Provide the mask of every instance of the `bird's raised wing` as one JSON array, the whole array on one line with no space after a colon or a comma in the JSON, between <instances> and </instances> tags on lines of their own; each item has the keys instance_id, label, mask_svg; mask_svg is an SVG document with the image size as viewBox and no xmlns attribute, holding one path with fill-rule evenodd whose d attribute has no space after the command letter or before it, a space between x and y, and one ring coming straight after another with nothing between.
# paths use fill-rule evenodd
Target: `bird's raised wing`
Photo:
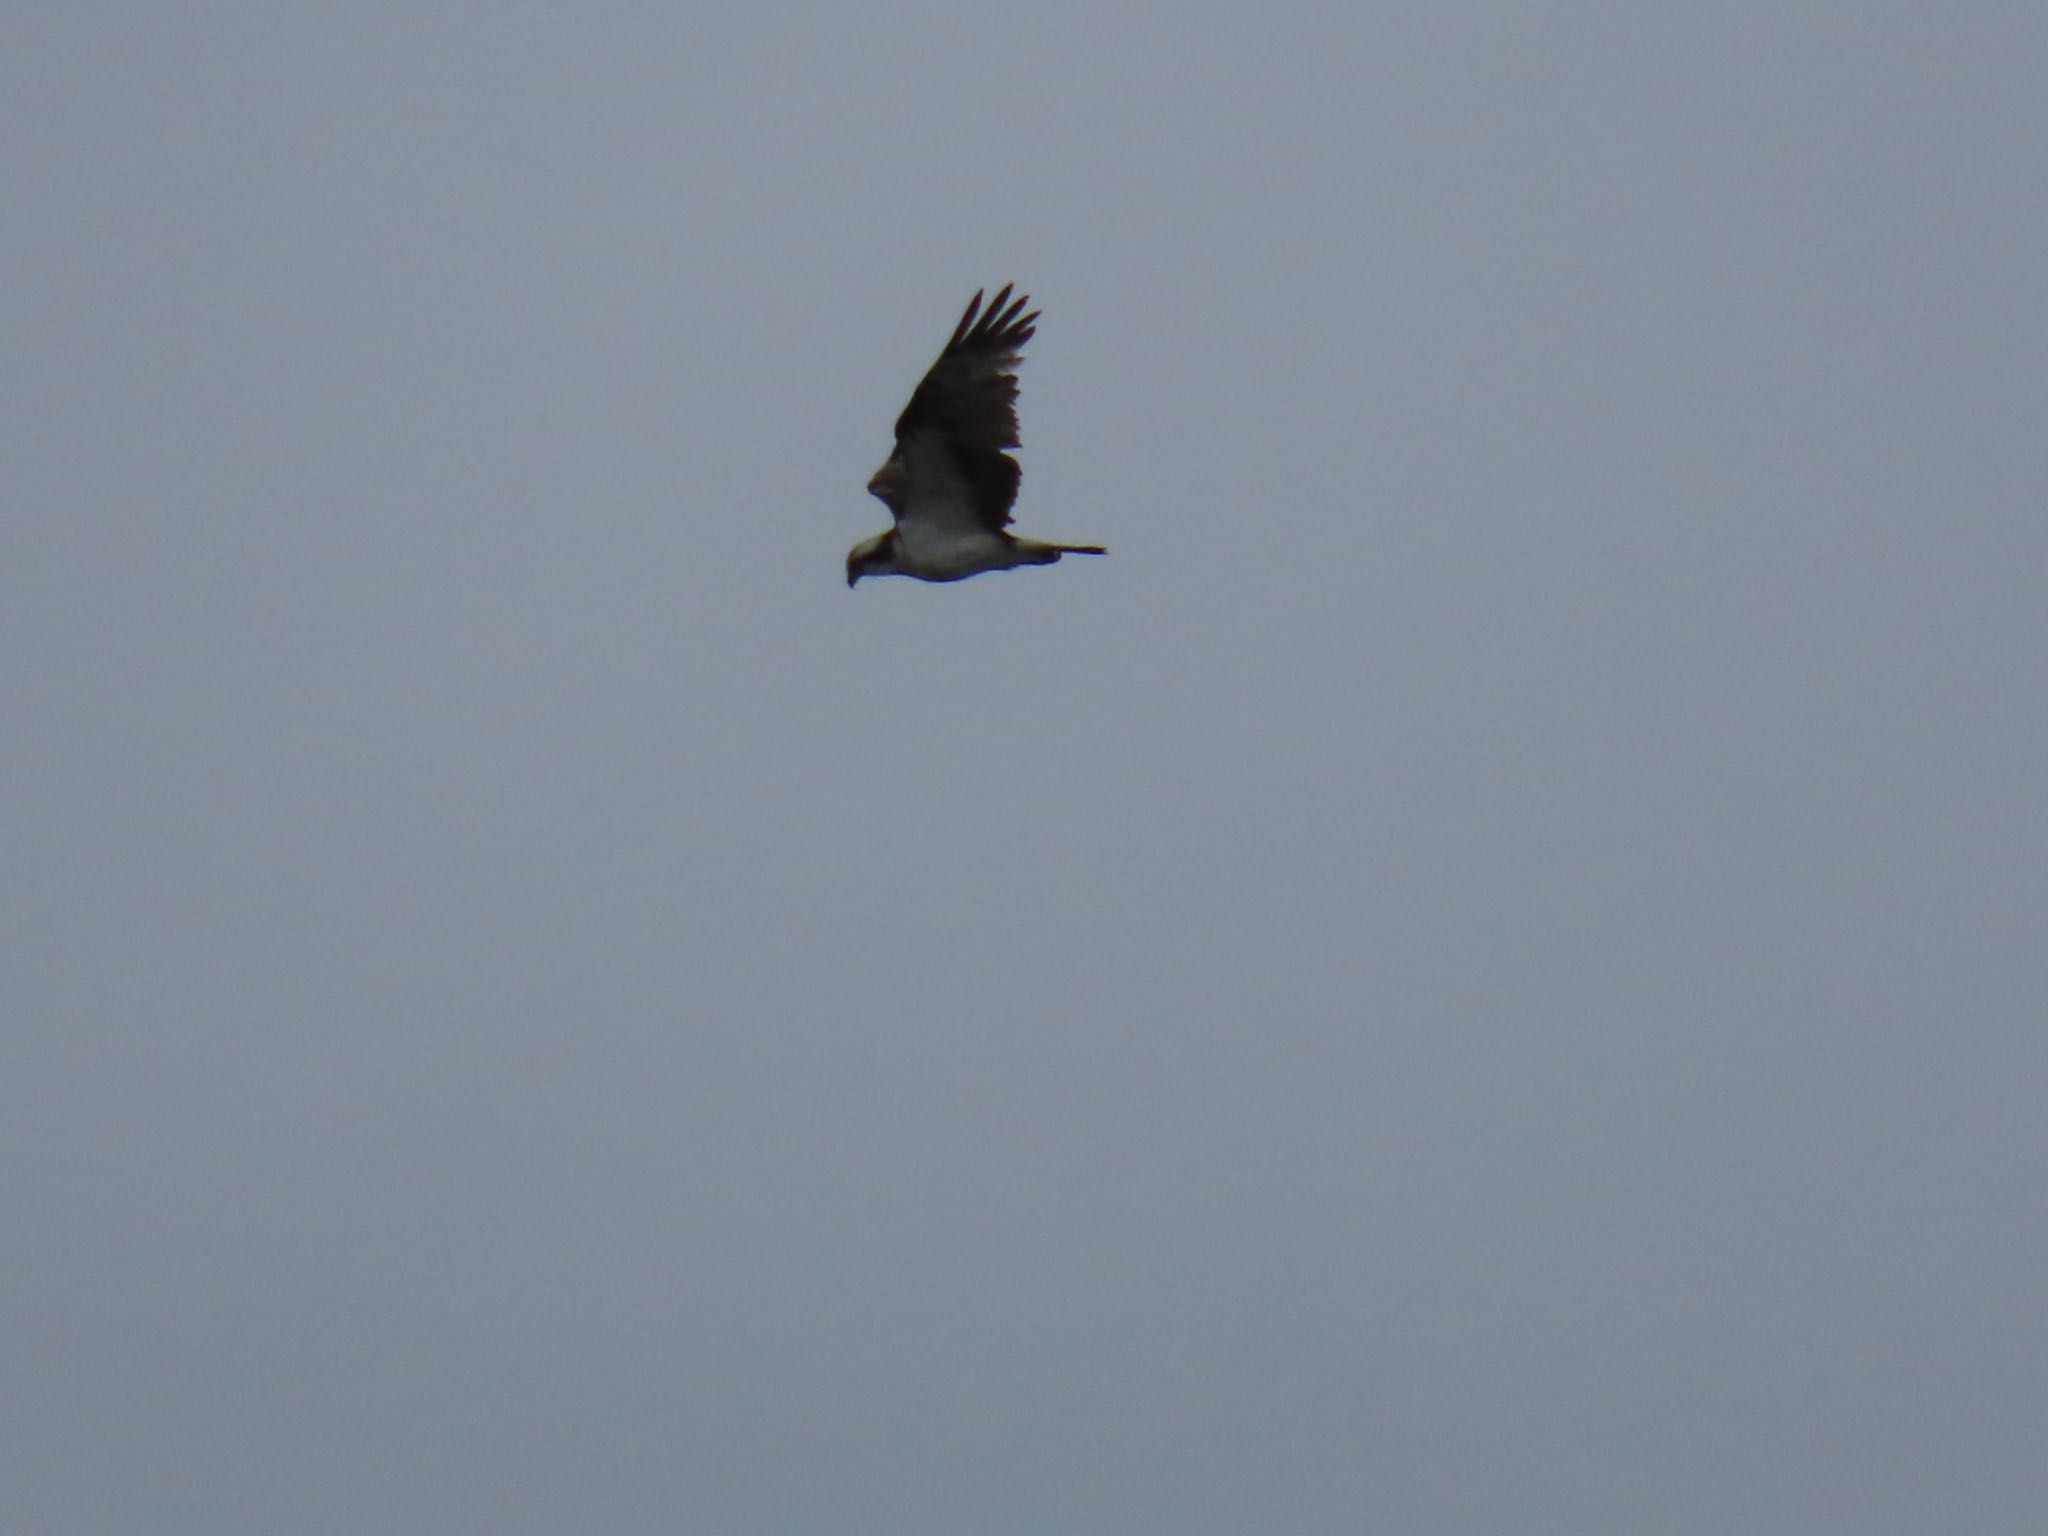
<instances>
[{"instance_id":1,"label":"bird's raised wing","mask_svg":"<svg viewBox=\"0 0 2048 1536\"><path fill-rule=\"evenodd\" d=\"M1028 296L1011 297L1012 285L1005 285L984 310L978 290L946 346L920 383L895 425L897 447L877 481L895 474L887 495L878 487L900 524L906 517L999 532L1009 522L1021 475L1019 464L1005 450L1019 446L1016 369L1021 361L1021 349L1034 333L1037 311L1025 313Z\"/></svg>"}]
</instances>

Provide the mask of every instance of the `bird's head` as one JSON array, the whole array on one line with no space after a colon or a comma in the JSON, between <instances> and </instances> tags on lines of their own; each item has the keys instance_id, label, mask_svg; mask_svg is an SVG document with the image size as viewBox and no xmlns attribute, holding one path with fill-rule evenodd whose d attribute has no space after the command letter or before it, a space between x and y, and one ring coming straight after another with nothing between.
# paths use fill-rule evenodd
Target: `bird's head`
<instances>
[{"instance_id":1,"label":"bird's head","mask_svg":"<svg viewBox=\"0 0 2048 1536\"><path fill-rule=\"evenodd\" d=\"M887 574L896 569L888 549L894 530L887 530L856 544L848 553L846 560L847 585L852 588L863 575Z\"/></svg>"}]
</instances>

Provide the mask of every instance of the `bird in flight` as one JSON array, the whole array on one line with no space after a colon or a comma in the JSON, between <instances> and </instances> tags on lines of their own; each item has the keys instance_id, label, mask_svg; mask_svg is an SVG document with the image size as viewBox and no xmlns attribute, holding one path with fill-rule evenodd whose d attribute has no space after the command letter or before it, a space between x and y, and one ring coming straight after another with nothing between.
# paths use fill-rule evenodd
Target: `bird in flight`
<instances>
[{"instance_id":1,"label":"bird in flight","mask_svg":"<svg viewBox=\"0 0 2048 1536\"><path fill-rule=\"evenodd\" d=\"M1063 554L1106 554L1102 546L1047 543L1015 537L1006 530L1022 473L1016 460L1003 450L1019 446L1016 373L1023 345L1033 336L1038 312L1024 313L1029 297L1011 299L1012 285L1004 285L984 311L978 290L942 352L926 373L895 425L896 447L866 487L892 511L894 526L853 546L845 562L849 588L864 576L902 575L935 582L956 581L986 571L1057 562Z\"/></svg>"}]
</instances>

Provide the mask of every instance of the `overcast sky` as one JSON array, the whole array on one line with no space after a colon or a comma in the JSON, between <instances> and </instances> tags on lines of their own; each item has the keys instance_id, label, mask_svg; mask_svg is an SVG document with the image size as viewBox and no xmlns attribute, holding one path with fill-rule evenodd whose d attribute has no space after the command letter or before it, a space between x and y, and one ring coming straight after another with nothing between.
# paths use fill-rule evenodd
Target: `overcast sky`
<instances>
[{"instance_id":1,"label":"overcast sky","mask_svg":"<svg viewBox=\"0 0 2048 1536\"><path fill-rule=\"evenodd\" d=\"M2035 3L1245 5L17 3L0 49L0 642L0 1526L30 1536L693 1532L1025 1536L1047 1533L2034 1533L2048 1528L2048 12ZM1021 532L1109 545L1110 558L934 585L842 582L844 550L887 520L863 489L900 406L975 289L1016 279L1045 311L1023 374Z\"/></svg>"}]
</instances>

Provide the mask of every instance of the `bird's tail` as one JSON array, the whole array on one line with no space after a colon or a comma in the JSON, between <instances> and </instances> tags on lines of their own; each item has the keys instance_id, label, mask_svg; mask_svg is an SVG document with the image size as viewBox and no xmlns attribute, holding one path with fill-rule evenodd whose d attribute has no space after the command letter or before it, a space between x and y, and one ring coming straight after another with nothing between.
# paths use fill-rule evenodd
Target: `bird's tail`
<instances>
[{"instance_id":1,"label":"bird's tail","mask_svg":"<svg viewBox=\"0 0 2048 1536\"><path fill-rule=\"evenodd\" d=\"M1055 563L1065 554L1106 555L1105 547L1092 545L1057 544L1025 539L1013 539L1010 545L1013 563L1039 565Z\"/></svg>"}]
</instances>

